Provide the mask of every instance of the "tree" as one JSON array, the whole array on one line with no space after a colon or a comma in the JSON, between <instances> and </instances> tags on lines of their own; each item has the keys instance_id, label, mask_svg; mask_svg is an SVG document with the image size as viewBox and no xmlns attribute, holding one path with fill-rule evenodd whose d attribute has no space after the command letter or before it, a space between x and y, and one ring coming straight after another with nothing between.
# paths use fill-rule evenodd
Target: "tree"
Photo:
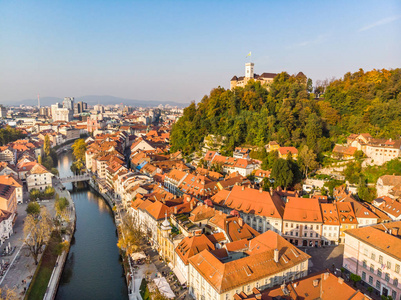
<instances>
[{"instance_id":1,"label":"tree","mask_svg":"<svg viewBox=\"0 0 401 300\"><path fill-rule=\"evenodd\" d=\"M70 204L66 197L61 197L57 199L56 198L55 205L56 216L63 220L68 222L69 220L69 211L66 209L68 208Z\"/></svg>"},{"instance_id":2,"label":"tree","mask_svg":"<svg viewBox=\"0 0 401 300\"><path fill-rule=\"evenodd\" d=\"M357 193L358 191L358 197L362 200L369 202L372 202L376 197L376 192L375 188L369 188L367 185L366 179L362 176L359 179L358 188Z\"/></svg>"},{"instance_id":3,"label":"tree","mask_svg":"<svg viewBox=\"0 0 401 300\"><path fill-rule=\"evenodd\" d=\"M48 185L43 193L43 198L48 199L52 198L53 197L55 193L55 189L53 187L49 186Z\"/></svg>"},{"instance_id":4,"label":"tree","mask_svg":"<svg viewBox=\"0 0 401 300\"><path fill-rule=\"evenodd\" d=\"M354 287L356 287L356 283L361 281L361 277L358 275L351 273L350 276L350 280L354 282Z\"/></svg>"},{"instance_id":5,"label":"tree","mask_svg":"<svg viewBox=\"0 0 401 300\"><path fill-rule=\"evenodd\" d=\"M59 173L58 169L53 167L53 168L50 169L50 172L55 175L58 176L59 174Z\"/></svg>"},{"instance_id":6,"label":"tree","mask_svg":"<svg viewBox=\"0 0 401 300\"><path fill-rule=\"evenodd\" d=\"M87 148L84 139L77 139L74 143L71 148L73 149L73 153L75 160L78 160L85 161L85 153Z\"/></svg>"},{"instance_id":7,"label":"tree","mask_svg":"<svg viewBox=\"0 0 401 300\"><path fill-rule=\"evenodd\" d=\"M40 212L41 209L39 204L36 202L29 202L27 206L26 211L28 215L38 216Z\"/></svg>"},{"instance_id":8,"label":"tree","mask_svg":"<svg viewBox=\"0 0 401 300\"><path fill-rule=\"evenodd\" d=\"M6 285L6 287L0 288L0 300L16 300L20 299L17 294L15 288L15 286L13 289L9 289Z\"/></svg>"},{"instance_id":9,"label":"tree","mask_svg":"<svg viewBox=\"0 0 401 300\"><path fill-rule=\"evenodd\" d=\"M289 160L285 160L280 158L275 161L273 165L271 175L275 180L275 187L280 186L284 188L285 188L289 187L292 183L294 179L294 174L291 167L291 163Z\"/></svg>"},{"instance_id":10,"label":"tree","mask_svg":"<svg viewBox=\"0 0 401 300\"><path fill-rule=\"evenodd\" d=\"M162 294L159 289L156 288L151 294L151 299L154 300L168 300L169 298Z\"/></svg>"},{"instance_id":11,"label":"tree","mask_svg":"<svg viewBox=\"0 0 401 300\"><path fill-rule=\"evenodd\" d=\"M34 260L36 265L38 264L38 257L42 250L42 247L46 244L50 237L52 230L52 220L47 210L45 207L41 208L39 217L35 217L29 213L25 219L24 227L23 231L24 231L25 244L27 245L28 249Z\"/></svg>"},{"instance_id":12,"label":"tree","mask_svg":"<svg viewBox=\"0 0 401 300\"><path fill-rule=\"evenodd\" d=\"M50 140L48 135L46 135L44 139L44 152L46 156L49 156L50 154L51 149Z\"/></svg>"},{"instance_id":13,"label":"tree","mask_svg":"<svg viewBox=\"0 0 401 300\"><path fill-rule=\"evenodd\" d=\"M304 132L306 136L307 146L308 144L309 149L317 149L318 140L322 137L323 132L322 131L322 126L320 118L314 113L310 114L307 120L307 123L305 127Z\"/></svg>"},{"instance_id":14,"label":"tree","mask_svg":"<svg viewBox=\"0 0 401 300\"><path fill-rule=\"evenodd\" d=\"M125 250L128 255L135 252L139 250L142 235L142 231L136 224L135 219L128 215L124 215L121 225L119 227L120 232L119 239L117 245L120 249Z\"/></svg>"},{"instance_id":15,"label":"tree","mask_svg":"<svg viewBox=\"0 0 401 300\"><path fill-rule=\"evenodd\" d=\"M31 201L33 201L37 200L40 196L40 191L36 189L32 189L30 192L30 197Z\"/></svg>"},{"instance_id":16,"label":"tree","mask_svg":"<svg viewBox=\"0 0 401 300\"><path fill-rule=\"evenodd\" d=\"M299 153L298 158L299 163L302 171L304 172L304 175L307 179L308 175L308 171L311 170L315 169L318 167L317 156L312 149L310 149L306 144L301 150Z\"/></svg>"},{"instance_id":17,"label":"tree","mask_svg":"<svg viewBox=\"0 0 401 300\"><path fill-rule=\"evenodd\" d=\"M264 170L268 170L272 168L274 163L278 158L279 157L278 152L279 151L273 150L275 151L270 151L265 157L262 161L262 163L261 168Z\"/></svg>"},{"instance_id":18,"label":"tree","mask_svg":"<svg viewBox=\"0 0 401 300\"><path fill-rule=\"evenodd\" d=\"M355 184L359 182L360 175L362 170L361 163L357 162L349 162L343 172L346 180L348 180L350 184Z\"/></svg>"}]
</instances>

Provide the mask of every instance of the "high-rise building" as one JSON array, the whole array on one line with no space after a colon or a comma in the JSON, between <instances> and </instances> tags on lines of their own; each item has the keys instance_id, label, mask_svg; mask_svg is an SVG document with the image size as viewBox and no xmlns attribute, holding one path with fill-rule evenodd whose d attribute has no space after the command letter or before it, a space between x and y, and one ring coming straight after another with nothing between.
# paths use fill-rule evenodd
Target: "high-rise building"
<instances>
[{"instance_id":1,"label":"high-rise building","mask_svg":"<svg viewBox=\"0 0 401 300\"><path fill-rule=\"evenodd\" d=\"M7 110L4 106L0 105L0 118L6 118L7 114Z\"/></svg>"},{"instance_id":2,"label":"high-rise building","mask_svg":"<svg viewBox=\"0 0 401 300\"><path fill-rule=\"evenodd\" d=\"M53 121L63 121L68 122L72 120L73 118L73 109L70 109L63 107L58 103L51 105L51 112Z\"/></svg>"},{"instance_id":3,"label":"high-rise building","mask_svg":"<svg viewBox=\"0 0 401 300\"><path fill-rule=\"evenodd\" d=\"M63 108L65 108L73 111L74 109L74 97L65 97L63 101Z\"/></svg>"}]
</instances>

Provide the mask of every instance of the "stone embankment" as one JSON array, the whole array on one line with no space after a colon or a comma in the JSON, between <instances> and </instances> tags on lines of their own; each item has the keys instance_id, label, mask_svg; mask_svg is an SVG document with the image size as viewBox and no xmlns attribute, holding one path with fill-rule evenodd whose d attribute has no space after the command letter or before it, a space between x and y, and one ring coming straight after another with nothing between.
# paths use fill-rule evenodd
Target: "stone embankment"
<instances>
[{"instance_id":1,"label":"stone embankment","mask_svg":"<svg viewBox=\"0 0 401 300\"><path fill-rule=\"evenodd\" d=\"M60 280L65 264L68 254L71 241L73 237L75 231L76 221L76 217L75 206L69 191L63 190L63 186L57 177L54 187L56 189L56 193L61 197L65 197L69 201L70 219L69 227L66 231L66 233L63 237L63 241L68 241L69 246L67 250L63 251L61 255L58 256L57 260L50 279L48 285L45 295L43 299L46 300L51 300L55 299L57 292L58 287Z\"/></svg>"}]
</instances>

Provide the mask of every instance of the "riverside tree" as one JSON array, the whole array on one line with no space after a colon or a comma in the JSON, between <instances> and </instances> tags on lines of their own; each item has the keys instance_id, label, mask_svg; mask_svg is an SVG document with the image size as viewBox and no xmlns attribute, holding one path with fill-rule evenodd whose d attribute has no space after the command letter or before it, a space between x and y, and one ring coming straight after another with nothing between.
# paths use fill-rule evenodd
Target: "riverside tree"
<instances>
[{"instance_id":1,"label":"riverside tree","mask_svg":"<svg viewBox=\"0 0 401 300\"><path fill-rule=\"evenodd\" d=\"M72 146L73 151L74 161L71 167L71 169L74 173L78 173L82 172L83 168L84 168L85 154L87 147L84 139L77 139Z\"/></svg>"},{"instance_id":2,"label":"riverside tree","mask_svg":"<svg viewBox=\"0 0 401 300\"><path fill-rule=\"evenodd\" d=\"M128 255L132 253L137 252L139 248L142 235L142 231L136 225L135 219L130 216L126 215L122 218L122 222L119 228L120 232L119 239L117 245L120 249L125 250Z\"/></svg>"},{"instance_id":3,"label":"riverside tree","mask_svg":"<svg viewBox=\"0 0 401 300\"><path fill-rule=\"evenodd\" d=\"M30 253L34 260L36 265L38 264L38 257L42 250L42 247L46 244L50 237L52 230L53 223L51 218L46 208L41 208L39 216L37 217L29 213L25 219L24 228L24 239Z\"/></svg>"}]
</instances>

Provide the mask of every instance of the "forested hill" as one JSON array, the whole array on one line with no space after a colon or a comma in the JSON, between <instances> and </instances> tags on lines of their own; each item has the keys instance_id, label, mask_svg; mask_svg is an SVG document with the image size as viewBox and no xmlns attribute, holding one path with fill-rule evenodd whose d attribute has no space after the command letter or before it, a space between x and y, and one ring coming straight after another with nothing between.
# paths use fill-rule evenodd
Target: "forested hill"
<instances>
[{"instance_id":1,"label":"forested hill","mask_svg":"<svg viewBox=\"0 0 401 300\"><path fill-rule=\"evenodd\" d=\"M209 134L215 134L227 137L222 151L229 153L238 145L255 145L262 146L272 140L279 142L281 146L299 146L306 145L317 153L330 150L336 142L343 141L349 133L357 133L368 132L375 137L399 138L401 134L401 69L384 70L361 71L354 73L346 73L342 79L331 82L317 101L312 93L312 82L301 76L291 76L285 72L278 74L268 90L257 82L250 81L245 88L237 88L232 91L220 87L213 89L197 106L194 102L184 110L184 114L173 127L171 135L172 151L182 150L186 155L199 149L204 137Z\"/></svg>"}]
</instances>

